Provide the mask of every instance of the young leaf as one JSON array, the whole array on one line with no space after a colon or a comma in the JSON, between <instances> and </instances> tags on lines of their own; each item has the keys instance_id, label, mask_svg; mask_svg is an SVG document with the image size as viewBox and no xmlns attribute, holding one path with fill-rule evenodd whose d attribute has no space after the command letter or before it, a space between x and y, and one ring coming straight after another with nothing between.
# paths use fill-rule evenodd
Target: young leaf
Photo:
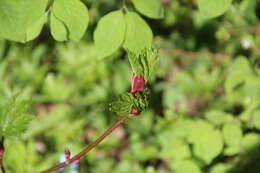
<instances>
[{"instance_id":1,"label":"young leaf","mask_svg":"<svg viewBox=\"0 0 260 173\"><path fill-rule=\"evenodd\" d=\"M55 0L53 4L52 11L57 19L61 21L66 27L68 31L68 38L66 39L75 40L80 40L82 36L83 36L88 25L89 19L88 11L85 5L79 0Z\"/></svg>"},{"instance_id":2,"label":"young leaf","mask_svg":"<svg viewBox=\"0 0 260 173\"><path fill-rule=\"evenodd\" d=\"M207 18L213 18L221 15L226 12L229 8L231 4L232 0L198 0L198 4L200 13Z\"/></svg>"},{"instance_id":3,"label":"young leaf","mask_svg":"<svg viewBox=\"0 0 260 173\"><path fill-rule=\"evenodd\" d=\"M135 109L136 109L140 112L141 112L147 109L149 103L149 99L150 93L148 89L146 87L143 92L139 92L135 94L133 101L133 105Z\"/></svg>"},{"instance_id":4,"label":"young leaf","mask_svg":"<svg viewBox=\"0 0 260 173\"><path fill-rule=\"evenodd\" d=\"M8 101L5 105L1 105L0 110L0 132L1 136L8 137L15 137L20 136L21 133L26 129L28 124L33 118L33 116L26 113L29 105L30 105L30 101L26 100L19 100L15 97L8 100Z\"/></svg>"},{"instance_id":5,"label":"young leaf","mask_svg":"<svg viewBox=\"0 0 260 173\"><path fill-rule=\"evenodd\" d=\"M54 39L58 41L63 41L67 40L67 31L66 27L60 20L56 18L54 14L51 11L50 18L50 25L51 33Z\"/></svg>"},{"instance_id":6,"label":"young leaf","mask_svg":"<svg viewBox=\"0 0 260 173\"><path fill-rule=\"evenodd\" d=\"M158 59L158 50L153 48L147 48L138 53L128 51L128 55L130 63L134 73L141 76L144 76L145 81L147 82L150 78L151 76L154 72L157 65Z\"/></svg>"},{"instance_id":7,"label":"young leaf","mask_svg":"<svg viewBox=\"0 0 260 173\"><path fill-rule=\"evenodd\" d=\"M159 19L164 17L164 10L161 4L160 0L132 0L133 3L136 9L141 13L150 18Z\"/></svg>"},{"instance_id":8,"label":"young leaf","mask_svg":"<svg viewBox=\"0 0 260 173\"><path fill-rule=\"evenodd\" d=\"M146 22L136 13L128 11L125 16L126 26L126 31L125 40L123 44L123 47L127 50L137 53L141 52L142 50L146 48L151 47L152 44L153 34L150 28Z\"/></svg>"},{"instance_id":9,"label":"young leaf","mask_svg":"<svg viewBox=\"0 0 260 173\"><path fill-rule=\"evenodd\" d=\"M97 27L94 33L94 39L97 52L99 57L102 58L110 55L116 51L121 45L124 39L126 27L123 12L118 10L118 11L111 12L106 15L99 20Z\"/></svg>"},{"instance_id":10,"label":"young leaf","mask_svg":"<svg viewBox=\"0 0 260 173\"><path fill-rule=\"evenodd\" d=\"M28 31L32 27L34 28L33 31L32 35L29 35L29 38L36 35L35 33L36 33L40 32L41 28L40 26L39 26L35 28L35 25L36 19L43 20L39 18L44 15L48 2L48 0L0 0L0 33L0 37L11 40L21 42L25 42L30 39L26 39L26 36L28 36Z\"/></svg>"},{"instance_id":11,"label":"young leaf","mask_svg":"<svg viewBox=\"0 0 260 173\"><path fill-rule=\"evenodd\" d=\"M119 114L120 115L124 115L132 113L132 110L135 109L139 111L140 112L144 111L148 106L149 93L148 89L144 89L144 91L143 92L139 92L134 95L131 94L133 93L125 93L120 95L118 99L110 104L110 110Z\"/></svg>"},{"instance_id":12,"label":"young leaf","mask_svg":"<svg viewBox=\"0 0 260 173\"><path fill-rule=\"evenodd\" d=\"M119 114L119 115L123 115L130 114L131 112L131 110L133 103L134 98L132 94L130 93L124 93L122 94L121 94L117 100L117 101L112 102L110 105L110 110Z\"/></svg>"}]
</instances>

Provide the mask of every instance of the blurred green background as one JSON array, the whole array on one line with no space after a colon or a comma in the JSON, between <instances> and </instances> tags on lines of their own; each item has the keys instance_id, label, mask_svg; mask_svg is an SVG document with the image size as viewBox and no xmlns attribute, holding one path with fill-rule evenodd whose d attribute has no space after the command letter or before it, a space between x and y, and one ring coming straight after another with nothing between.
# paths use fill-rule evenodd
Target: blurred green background
<instances>
[{"instance_id":1,"label":"blurred green background","mask_svg":"<svg viewBox=\"0 0 260 173\"><path fill-rule=\"evenodd\" d=\"M129 120L93 150L85 156L77 168L65 168L65 173L170 173L260 173L260 143L260 10L260 0L235 0L226 14L215 19L205 20L198 12L195 0L162 0L165 10L165 18L160 20L152 20L144 17L154 32L154 44L160 48L158 70L150 85L152 96L150 108L140 116ZM119 116L109 112L109 103L113 101L117 95L130 89L131 68L124 51L120 50L110 57L102 60L97 59L93 43L93 32L100 17L113 10L121 8L122 0L85 0L90 12L90 25L82 41L60 43L53 40L46 26L37 40L24 44L15 43L5 40L0 40L0 102L13 94L21 92L23 96L32 98L34 104L30 110L36 117L30 124L29 128L20 139L6 140L5 164L8 173L34 173L58 163L65 148L69 148L74 155L104 132Z\"/></svg>"}]
</instances>

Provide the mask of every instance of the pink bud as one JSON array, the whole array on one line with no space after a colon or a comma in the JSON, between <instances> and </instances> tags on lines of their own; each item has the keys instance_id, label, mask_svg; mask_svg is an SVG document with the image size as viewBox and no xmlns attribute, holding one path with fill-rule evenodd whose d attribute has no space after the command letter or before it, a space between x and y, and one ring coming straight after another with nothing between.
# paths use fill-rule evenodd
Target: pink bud
<instances>
[{"instance_id":1,"label":"pink bud","mask_svg":"<svg viewBox=\"0 0 260 173\"><path fill-rule=\"evenodd\" d=\"M143 91L145 86L145 81L143 76L139 76L135 74L132 76L131 86L132 84L131 93L134 94L138 92Z\"/></svg>"},{"instance_id":2,"label":"pink bud","mask_svg":"<svg viewBox=\"0 0 260 173\"><path fill-rule=\"evenodd\" d=\"M131 115L136 116L140 115L140 111L136 109L132 108L131 113Z\"/></svg>"},{"instance_id":3,"label":"pink bud","mask_svg":"<svg viewBox=\"0 0 260 173\"><path fill-rule=\"evenodd\" d=\"M69 149L66 149L64 150L66 162L67 161L70 159L70 153Z\"/></svg>"}]
</instances>

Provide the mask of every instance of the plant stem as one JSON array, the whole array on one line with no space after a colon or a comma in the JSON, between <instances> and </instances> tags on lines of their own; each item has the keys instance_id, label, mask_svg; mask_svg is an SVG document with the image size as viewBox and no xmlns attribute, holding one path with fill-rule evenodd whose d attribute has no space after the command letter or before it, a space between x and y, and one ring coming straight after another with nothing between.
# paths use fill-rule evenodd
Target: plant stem
<instances>
[{"instance_id":1,"label":"plant stem","mask_svg":"<svg viewBox=\"0 0 260 173\"><path fill-rule=\"evenodd\" d=\"M2 173L5 173L5 169L3 163L4 149L4 137L2 137L0 141L0 168Z\"/></svg>"},{"instance_id":2,"label":"plant stem","mask_svg":"<svg viewBox=\"0 0 260 173\"><path fill-rule=\"evenodd\" d=\"M48 169L41 172L42 173L49 173L64 167L69 165L75 162L76 162L80 161L85 154L86 154L97 145L105 138L109 135L118 127L126 120L130 117L132 116L130 115L126 115L122 117L117 121L108 129L98 138L93 142L89 145L82 151L70 159L64 162L58 164Z\"/></svg>"}]
</instances>

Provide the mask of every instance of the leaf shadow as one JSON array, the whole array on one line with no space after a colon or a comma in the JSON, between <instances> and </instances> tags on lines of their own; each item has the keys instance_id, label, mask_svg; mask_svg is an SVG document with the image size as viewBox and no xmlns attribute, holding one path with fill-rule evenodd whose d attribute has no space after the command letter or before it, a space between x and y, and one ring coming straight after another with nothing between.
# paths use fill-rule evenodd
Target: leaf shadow
<instances>
[{"instance_id":1,"label":"leaf shadow","mask_svg":"<svg viewBox=\"0 0 260 173\"><path fill-rule=\"evenodd\" d=\"M226 173L259 173L260 171L260 163L259 165L260 157L260 143L259 143L256 145L251 149L245 153L242 154L240 158L242 158Z\"/></svg>"}]
</instances>

